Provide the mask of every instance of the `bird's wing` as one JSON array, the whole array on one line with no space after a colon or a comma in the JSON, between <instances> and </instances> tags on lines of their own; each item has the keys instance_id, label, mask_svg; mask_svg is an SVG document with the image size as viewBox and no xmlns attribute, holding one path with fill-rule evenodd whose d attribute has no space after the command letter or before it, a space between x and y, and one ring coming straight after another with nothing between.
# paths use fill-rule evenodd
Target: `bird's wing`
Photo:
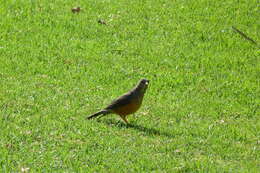
<instances>
[{"instance_id":1,"label":"bird's wing","mask_svg":"<svg viewBox=\"0 0 260 173\"><path fill-rule=\"evenodd\" d=\"M129 92L112 101L112 103L108 105L105 109L107 110L112 109L117 109L117 108L128 104L132 102L131 101L134 95L132 92Z\"/></svg>"}]
</instances>

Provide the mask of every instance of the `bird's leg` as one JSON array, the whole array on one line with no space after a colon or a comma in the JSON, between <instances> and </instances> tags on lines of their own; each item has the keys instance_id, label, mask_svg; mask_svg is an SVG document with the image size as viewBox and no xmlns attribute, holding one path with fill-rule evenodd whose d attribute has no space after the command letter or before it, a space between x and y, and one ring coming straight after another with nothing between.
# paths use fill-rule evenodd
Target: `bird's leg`
<instances>
[{"instance_id":1,"label":"bird's leg","mask_svg":"<svg viewBox=\"0 0 260 173\"><path fill-rule=\"evenodd\" d=\"M129 124L126 118L126 116L120 116L126 124Z\"/></svg>"}]
</instances>

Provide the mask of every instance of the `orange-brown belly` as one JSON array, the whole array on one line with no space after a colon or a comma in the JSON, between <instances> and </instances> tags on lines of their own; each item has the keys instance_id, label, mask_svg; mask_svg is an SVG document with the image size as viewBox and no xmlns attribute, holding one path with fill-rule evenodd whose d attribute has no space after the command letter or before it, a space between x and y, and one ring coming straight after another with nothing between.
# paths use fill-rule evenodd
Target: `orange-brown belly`
<instances>
[{"instance_id":1,"label":"orange-brown belly","mask_svg":"<svg viewBox=\"0 0 260 173\"><path fill-rule=\"evenodd\" d=\"M115 113L119 115L123 115L123 116L134 113L140 108L141 104L132 103L128 104L124 106L122 106L112 111Z\"/></svg>"}]
</instances>

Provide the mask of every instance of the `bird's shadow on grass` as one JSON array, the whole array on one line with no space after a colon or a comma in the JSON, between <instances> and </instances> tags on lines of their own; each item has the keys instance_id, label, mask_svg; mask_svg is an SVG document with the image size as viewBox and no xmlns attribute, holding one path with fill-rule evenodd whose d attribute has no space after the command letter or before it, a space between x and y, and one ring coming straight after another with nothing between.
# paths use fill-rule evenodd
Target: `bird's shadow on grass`
<instances>
[{"instance_id":1,"label":"bird's shadow on grass","mask_svg":"<svg viewBox=\"0 0 260 173\"><path fill-rule=\"evenodd\" d=\"M135 129L135 130L143 132L145 135L154 136L162 136L170 138L174 138L174 135L167 132L161 131L151 127L145 127L141 125L135 124L126 124L122 122L118 121L108 120L103 120L100 122L107 124L107 125L119 128L128 128Z\"/></svg>"}]
</instances>

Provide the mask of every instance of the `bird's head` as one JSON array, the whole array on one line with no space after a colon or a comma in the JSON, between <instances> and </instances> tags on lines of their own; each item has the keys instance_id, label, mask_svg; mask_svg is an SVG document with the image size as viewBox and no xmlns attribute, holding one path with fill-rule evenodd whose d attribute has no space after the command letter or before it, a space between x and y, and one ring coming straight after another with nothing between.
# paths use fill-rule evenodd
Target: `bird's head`
<instances>
[{"instance_id":1,"label":"bird's head","mask_svg":"<svg viewBox=\"0 0 260 173\"><path fill-rule=\"evenodd\" d=\"M145 92L148 86L149 82L149 80L145 79L141 79L139 82L137 87L144 91Z\"/></svg>"}]
</instances>

